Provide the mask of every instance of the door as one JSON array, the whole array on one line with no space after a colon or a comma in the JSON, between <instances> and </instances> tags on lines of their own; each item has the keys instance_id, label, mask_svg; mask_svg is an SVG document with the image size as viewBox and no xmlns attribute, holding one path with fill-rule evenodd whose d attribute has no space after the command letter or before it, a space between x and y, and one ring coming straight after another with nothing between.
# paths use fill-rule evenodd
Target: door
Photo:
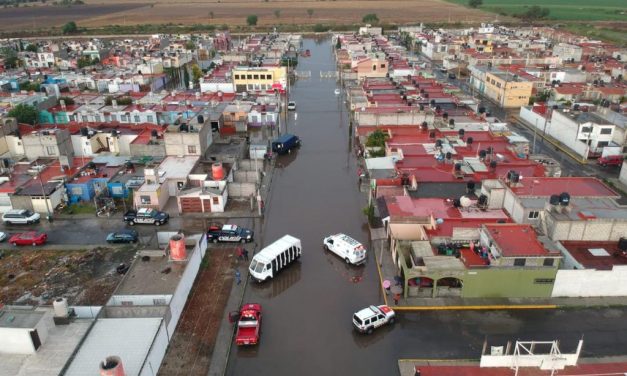
<instances>
[{"instance_id":1,"label":"door","mask_svg":"<svg viewBox=\"0 0 627 376\"><path fill-rule=\"evenodd\" d=\"M30 331L30 336L35 350L37 350L41 345L41 343L37 330L34 330Z\"/></svg>"}]
</instances>

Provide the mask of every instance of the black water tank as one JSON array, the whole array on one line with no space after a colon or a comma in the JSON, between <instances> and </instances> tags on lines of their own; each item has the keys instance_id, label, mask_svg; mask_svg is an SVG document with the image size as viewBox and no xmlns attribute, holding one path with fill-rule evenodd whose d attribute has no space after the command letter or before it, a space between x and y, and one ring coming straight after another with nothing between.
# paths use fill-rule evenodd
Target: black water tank
<instances>
[{"instance_id":1,"label":"black water tank","mask_svg":"<svg viewBox=\"0 0 627 376\"><path fill-rule=\"evenodd\" d=\"M179 127L179 131L184 132L188 132L189 130L189 128L187 124L186 123L182 123Z\"/></svg>"},{"instance_id":2,"label":"black water tank","mask_svg":"<svg viewBox=\"0 0 627 376\"><path fill-rule=\"evenodd\" d=\"M483 206L487 204L488 198L485 194L481 194L478 199L478 204L479 206Z\"/></svg>"},{"instance_id":3,"label":"black water tank","mask_svg":"<svg viewBox=\"0 0 627 376\"><path fill-rule=\"evenodd\" d=\"M447 112L444 112L442 116L444 120L445 119L448 119L449 116Z\"/></svg>"},{"instance_id":4,"label":"black water tank","mask_svg":"<svg viewBox=\"0 0 627 376\"><path fill-rule=\"evenodd\" d=\"M433 131L429 133L429 137L433 139L434 138L436 137L436 132Z\"/></svg>"},{"instance_id":5,"label":"black water tank","mask_svg":"<svg viewBox=\"0 0 627 376\"><path fill-rule=\"evenodd\" d=\"M510 180L514 183L518 183L520 179L520 174L516 172L513 172Z\"/></svg>"},{"instance_id":6,"label":"black water tank","mask_svg":"<svg viewBox=\"0 0 627 376\"><path fill-rule=\"evenodd\" d=\"M419 105L419 110L422 111L424 111L424 105L422 104Z\"/></svg>"},{"instance_id":7,"label":"black water tank","mask_svg":"<svg viewBox=\"0 0 627 376\"><path fill-rule=\"evenodd\" d=\"M493 160L491 162L490 160L490 165L489 165L491 169L496 169L497 165L497 161Z\"/></svg>"},{"instance_id":8,"label":"black water tank","mask_svg":"<svg viewBox=\"0 0 627 376\"><path fill-rule=\"evenodd\" d=\"M562 192L559 197L560 199L560 205L563 206L568 206L570 202L570 197L569 193L565 192Z\"/></svg>"},{"instance_id":9,"label":"black water tank","mask_svg":"<svg viewBox=\"0 0 627 376\"><path fill-rule=\"evenodd\" d=\"M485 158L487 154L485 150L480 150L479 153L479 157L481 158Z\"/></svg>"},{"instance_id":10,"label":"black water tank","mask_svg":"<svg viewBox=\"0 0 627 376\"><path fill-rule=\"evenodd\" d=\"M618 248L622 251L627 251L627 238L625 237L621 237L619 240L618 244Z\"/></svg>"},{"instance_id":11,"label":"black water tank","mask_svg":"<svg viewBox=\"0 0 627 376\"><path fill-rule=\"evenodd\" d=\"M428 123L425 121L423 121L421 125L423 129L424 127L425 129L428 128Z\"/></svg>"},{"instance_id":12,"label":"black water tank","mask_svg":"<svg viewBox=\"0 0 627 376\"><path fill-rule=\"evenodd\" d=\"M443 143L442 144L442 140L438 139L437 141L436 139L435 146L438 147L442 147Z\"/></svg>"},{"instance_id":13,"label":"black water tank","mask_svg":"<svg viewBox=\"0 0 627 376\"><path fill-rule=\"evenodd\" d=\"M462 129L459 129L458 132L459 137L463 137L465 135L465 131L462 127ZM451 120L453 120L452 118Z\"/></svg>"},{"instance_id":14,"label":"black water tank","mask_svg":"<svg viewBox=\"0 0 627 376\"><path fill-rule=\"evenodd\" d=\"M472 145L472 144L474 141L473 137L468 137L468 140L467 138L466 142L468 145Z\"/></svg>"},{"instance_id":15,"label":"black water tank","mask_svg":"<svg viewBox=\"0 0 627 376\"><path fill-rule=\"evenodd\" d=\"M447 160L451 160L452 158L452 154L451 152L447 152L445 155L445 157Z\"/></svg>"},{"instance_id":16,"label":"black water tank","mask_svg":"<svg viewBox=\"0 0 627 376\"><path fill-rule=\"evenodd\" d=\"M461 202L459 198L455 198L453 201L453 206L457 208L461 207Z\"/></svg>"},{"instance_id":17,"label":"black water tank","mask_svg":"<svg viewBox=\"0 0 627 376\"><path fill-rule=\"evenodd\" d=\"M82 127L81 126L80 131L81 136L88 136L88 129L86 127Z\"/></svg>"},{"instance_id":18,"label":"black water tank","mask_svg":"<svg viewBox=\"0 0 627 376\"><path fill-rule=\"evenodd\" d=\"M467 182L467 190L470 191L474 191L475 187L476 187L476 183L473 181L471 180Z\"/></svg>"},{"instance_id":19,"label":"black water tank","mask_svg":"<svg viewBox=\"0 0 627 376\"><path fill-rule=\"evenodd\" d=\"M454 166L455 171L460 171L462 166L462 164L460 163L456 163Z\"/></svg>"},{"instance_id":20,"label":"black water tank","mask_svg":"<svg viewBox=\"0 0 627 376\"><path fill-rule=\"evenodd\" d=\"M152 129L154 130L151 130L151 137L156 137L154 138L158 137L158 131L156 129Z\"/></svg>"},{"instance_id":21,"label":"black water tank","mask_svg":"<svg viewBox=\"0 0 627 376\"><path fill-rule=\"evenodd\" d=\"M479 113L482 114L486 112L486 108L484 107L480 107L478 110Z\"/></svg>"},{"instance_id":22,"label":"black water tank","mask_svg":"<svg viewBox=\"0 0 627 376\"><path fill-rule=\"evenodd\" d=\"M556 194L552 195L551 194L549 201L550 204L555 206L560 204L560 196Z\"/></svg>"},{"instance_id":23,"label":"black water tank","mask_svg":"<svg viewBox=\"0 0 627 376\"><path fill-rule=\"evenodd\" d=\"M449 124L450 126L454 126L455 122L455 120L453 119L449 119Z\"/></svg>"},{"instance_id":24,"label":"black water tank","mask_svg":"<svg viewBox=\"0 0 627 376\"><path fill-rule=\"evenodd\" d=\"M204 124L204 116L202 115L198 115L197 118L197 122L200 124Z\"/></svg>"}]
</instances>

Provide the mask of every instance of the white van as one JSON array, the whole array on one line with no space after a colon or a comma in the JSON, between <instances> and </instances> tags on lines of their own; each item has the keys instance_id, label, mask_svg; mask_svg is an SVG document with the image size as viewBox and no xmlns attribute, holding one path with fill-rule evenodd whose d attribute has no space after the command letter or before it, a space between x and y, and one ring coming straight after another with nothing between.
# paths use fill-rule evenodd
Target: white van
<instances>
[{"instance_id":1,"label":"white van","mask_svg":"<svg viewBox=\"0 0 627 376\"><path fill-rule=\"evenodd\" d=\"M265 281L276 276L278 272L298 259L299 259L302 253L300 240L290 235L286 235L263 249L259 252L255 254L249 267L249 271L252 278L259 282Z\"/></svg>"},{"instance_id":2,"label":"white van","mask_svg":"<svg viewBox=\"0 0 627 376\"><path fill-rule=\"evenodd\" d=\"M336 234L324 238L323 243L325 249L334 253L343 259L344 259L347 264L351 264L358 265L366 261L366 250L361 243L347 235L343 234Z\"/></svg>"}]
</instances>

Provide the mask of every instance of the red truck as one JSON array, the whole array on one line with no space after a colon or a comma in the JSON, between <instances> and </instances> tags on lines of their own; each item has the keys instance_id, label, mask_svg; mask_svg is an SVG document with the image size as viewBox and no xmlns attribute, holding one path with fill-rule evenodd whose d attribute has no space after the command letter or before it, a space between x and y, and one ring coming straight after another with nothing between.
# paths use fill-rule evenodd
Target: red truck
<instances>
[{"instance_id":1,"label":"red truck","mask_svg":"<svg viewBox=\"0 0 627 376\"><path fill-rule=\"evenodd\" d=\"M261 305L256 303L244 304L237 315L237 330L235 338L236 345L240 346L245 345L256 345L259 341L262 316L262 312Z\"/></svg>"}]
</instances>

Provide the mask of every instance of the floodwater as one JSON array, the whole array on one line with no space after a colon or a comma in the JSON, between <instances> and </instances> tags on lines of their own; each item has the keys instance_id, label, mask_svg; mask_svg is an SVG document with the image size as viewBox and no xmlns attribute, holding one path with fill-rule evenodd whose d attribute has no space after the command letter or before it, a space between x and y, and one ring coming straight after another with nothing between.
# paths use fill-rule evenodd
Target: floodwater
<instances>
[{"instance_id":1,"label":"floodwater","mask_svg":"<svg viewBox=\"0 0 627 376\"><path fill-rule=\"evenodd\" d=\"M562 345L570 347L585 333L587 341L583 351L588 355L622 354L627 347L627 309L561 311L493 312L442 312L402 314L394 327L382 327L371 336L359 335L352 330L352 313L371 304L382 304L382 298L377 284L378 276L373 254L369 254L367 264L359 267L348 266L336 256L323 250L322 239L329 234L345 232L368 246L368 233L362 209L367 203L359 192L356 160L351 150L347 112L334 92L337 85L335 79L320 79L319 71L335 70L330 40L319 42L306 38L303 48L312 50L312 57L300 59L298 71L311 71L311 78L297 81L292 88L290 99L297 102L296 114L290 112L288 130L302 138L302 147L294 154L279 157L262 226L260 244L266 245L286 234L301 238L304 253L299 263L290 266L274 279L262 284L252 282L248 285L243 303L262 303L264 314L260 344L252 348L232 348L227 375L391 375L398 374L397 358L479 358L485 337L494 345L503 345L510 340L562 340Z\"/></svg>"}]
</instances>

